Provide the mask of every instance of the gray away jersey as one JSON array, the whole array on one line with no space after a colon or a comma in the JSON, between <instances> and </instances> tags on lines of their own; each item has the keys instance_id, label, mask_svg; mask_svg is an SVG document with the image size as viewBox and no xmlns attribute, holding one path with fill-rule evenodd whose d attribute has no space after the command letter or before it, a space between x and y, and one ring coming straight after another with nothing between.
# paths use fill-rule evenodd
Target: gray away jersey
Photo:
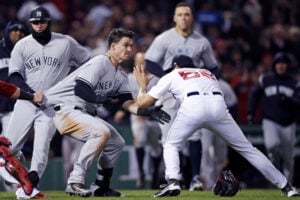
<instances>
[{"instance_id":1,"label":"gray away jersey","mask_svg":"<svg viewBox=\"0 0 300 200\"><path fill-rule=\"evenodd\" d=\"M11 59L9 65L9 75L15 72L19 72L22 76L27 84L35 91L43 91L49 88L54 85L65 77L66 77L70 70L70 66L78 67L89 59L89 54L87 50L73 39L69 36L57 33L52 33L51 40L44 46L39 43L30 35L24 38L17 42L13 50L11 55Z\"/></svg>"},{"instance_id":2,"label":"gray away jersey","mask_svg":"<svg viewBox=\"0 0 300 200\"><path fill-rule=\"evenodd\" d=\"M181 35L176 32L175 28L171 28L157 36L150 46L145 55L145 59L158 63L164 71L170 68L173 57L177 55L182 54L186 55L190 57L194 60L196 66L202 67L204 66L210 69L217 66L217 62L214 55L212 48L209 42L205 37L198 33L194 31L190 36L185 37Z\"/></svg>"},{"instance_id":3,"label":"gray away jersey","mask_svg":"<svg viewBox=\"0 0 300 200\"><path fill-rule=\"evenodd\" d=\"M130 93L127 74L125 72L120 66L116 69L109 60L108 56L104 55L98 55L90 60L79 68L73 72L67 77L56 85L45 92L46 100L45 105L69 104L79 106L83 108L90 109L95 109L98 105L91 103L89 103L74 94L74 89L77 80L83 81L92 87L97 95L106 95L104 94L115 95L125 93Z\"/></svg>"}]
</instances>

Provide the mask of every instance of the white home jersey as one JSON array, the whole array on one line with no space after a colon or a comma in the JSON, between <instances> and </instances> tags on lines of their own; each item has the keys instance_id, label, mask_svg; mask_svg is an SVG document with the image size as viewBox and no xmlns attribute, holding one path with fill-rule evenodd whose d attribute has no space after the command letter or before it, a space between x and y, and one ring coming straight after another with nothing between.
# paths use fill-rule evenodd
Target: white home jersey
<instances>
[{"instance_id":1,"label":"white home jersey","mask_svg":"<svg viewBox=\"0 0 300 200\"><path fill-rule=\"evenodd\" d=\"M156 99L158 99L165 95L167 92L171 92L180 104L189 92L198 92L204 95L213 92L221 92L218 80L216 78L210 71L204 69L194 68L179 68L181 69L176 69L162 77L156 85L152 87L148 94Z\"/></svg>"},{"instance_id":2,"label":"white home jersey","mask_svg":"<svg viewBox=\"0 0 300 200\"><path fill-rule=\"evenodd\" d=\"M51 39L48 43L44 46L39 43L30 35L20 40L15 46L10 57L15 58L10 60L9 67L9 73L10 75L15 72L19 72L22 76L27 84L35 91L43 91L49 88L54 85L65 77L66 77L70 70L70 68L65 66L70 66L70 63L77 67L87 61L89 57L89 53L84 47L77 43L74 39L69 36L57 33L52 32Z\"/></svg>"}]
</instances>

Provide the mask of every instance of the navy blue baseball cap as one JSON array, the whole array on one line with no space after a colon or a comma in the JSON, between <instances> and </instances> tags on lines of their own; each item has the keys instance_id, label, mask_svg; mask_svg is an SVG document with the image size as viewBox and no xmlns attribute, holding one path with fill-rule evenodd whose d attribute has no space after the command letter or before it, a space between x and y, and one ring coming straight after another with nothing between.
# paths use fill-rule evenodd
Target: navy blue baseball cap
<instances>
[{"instance_id":1,"label":"navy blue baseball cap","mask_svg":"<svg viewBox=\"0 0 300 200\"><path fill-rule=\"evenodd\" d=\"M289 64L291 64L291 60L288 54L284 52L280 52L276 53L274 57L273 62L274 65L279 62L283 62Z\"/></svg>"},{"instance_id":2,"label":"navy blue baseball cap","mask_svg":"<svg viewBox=\"0 0 300 200\"><path fill-rule=\"evenodd\" d=\"M26 28L24 24L22 22L18 21L10 21L7 26L7 29L8 33L12 31L16 31L19 30L24 33L26 33Z\"/></svg>"},{"instance_id":3,"label":"navy blue baseball cap","mask_svg":"<svg viewBox=\"0 0 300 200\"><path fill-rule=\"evenodd\" d=\"M51 17L48 10L45 8L41 6L39 6L31 10L29 21L31 22L36 21L51 21Z\"/></svg>"},{"instance_id":4,"label":"navy blue baseball cap","mask_svg":"<svg viewBox=\"0 0 300 200\"><path fill-rule=\"evenodd\" d=\"M176 67L177 64L180 68L189 67L195 68L195 65L191 57L184 55L178 55L174 57L172 61L172 68Z\"/></svg>"}]
</instances>

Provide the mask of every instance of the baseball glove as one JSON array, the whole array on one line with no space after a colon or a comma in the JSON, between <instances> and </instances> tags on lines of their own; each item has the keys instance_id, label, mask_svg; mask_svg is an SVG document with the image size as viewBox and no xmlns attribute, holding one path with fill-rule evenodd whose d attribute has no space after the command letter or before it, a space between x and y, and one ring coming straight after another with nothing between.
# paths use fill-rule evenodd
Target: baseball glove
<instances>
[{"instance_id":1,"label":"baseball glove","mask_svg":"<svg viewBox=\"0 0 300 200\"><path fill-rule=\"evenodd\" d=\"M225 170L227 171L223 171L218 178L214 187L213 186L213 191L215 195L219 195L225 197L233 196L237 193L240 188L239 181L235 178L233 174L230 170Z\"/></svg>"}]
</instances>

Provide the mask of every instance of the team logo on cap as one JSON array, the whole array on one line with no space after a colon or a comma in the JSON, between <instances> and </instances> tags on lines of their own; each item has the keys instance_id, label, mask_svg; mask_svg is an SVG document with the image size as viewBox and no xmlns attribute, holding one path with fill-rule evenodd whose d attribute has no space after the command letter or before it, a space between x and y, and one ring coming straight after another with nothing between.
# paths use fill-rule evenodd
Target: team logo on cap
<instances>
[{"instance_id":1,"label":"team logo on cap","mask_svg":"<svg viewBox=\"0 0 300 200\"><path fill-rule=\"evenodd\" d=\"M37 11L36 13L36 17L42 17L42 12L41 11Z\"/></svg>"}]
</instances>

